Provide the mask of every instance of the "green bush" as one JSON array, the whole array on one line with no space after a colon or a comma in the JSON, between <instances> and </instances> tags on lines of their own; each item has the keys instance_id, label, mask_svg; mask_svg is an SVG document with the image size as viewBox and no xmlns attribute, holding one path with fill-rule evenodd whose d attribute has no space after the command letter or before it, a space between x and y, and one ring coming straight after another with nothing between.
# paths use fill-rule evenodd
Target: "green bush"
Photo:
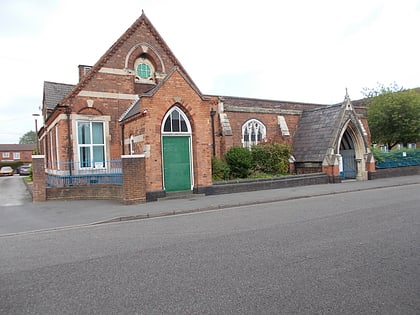
<instances>
[{"instance_id":1,"label":"green bush","mask_svg":"<svg viewBox=\"0 0 420 315\"><path fill-rule=\"evenodd\" d=\"M230 170L231 177L245 178L249 175L252 167L252 157L251 153L248 148L238 147L231 147L225 155L225 160L229 166Z\"/></svg>"},{"instance_id":2,"label":"green bush","mask_svg":"<svg viewBox=\"0 0 420 315\"><path fill-rule=\"evenodd\" d=\"M212 179L215 181L221 180L225 180L229 179L230 175L230 170L229 166L226 162L226 161L219 159L216 157L212 157Z\"/></svg>"},{"instance_id":3,"label":"green bush","mask_svg":"<svg viewBox=\"0 0 420 315\"><path fill-rule=\"evenodd\" d=\"M251 152L252 157L253 161L253 170L257 172L261 172L275 175L278 174L284 174L288 173L289 167L289 159L291 152L290 145L274 144L266 143L258 145L252 147Z\"/></svg>"}]
</instances>

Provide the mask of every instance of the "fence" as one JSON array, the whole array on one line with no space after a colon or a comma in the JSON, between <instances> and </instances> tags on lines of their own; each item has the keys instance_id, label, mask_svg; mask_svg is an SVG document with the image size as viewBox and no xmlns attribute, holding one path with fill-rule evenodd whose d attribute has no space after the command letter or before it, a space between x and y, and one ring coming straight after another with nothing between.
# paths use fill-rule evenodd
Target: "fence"
<instances>
[{"instance_id":1,"label":"fence","mask_svg":"<svg viewBox=\"0 0 420 315\"><path fill-rule=\"evenodd\" d=\"M408 149L406 150L398 150L386 152L374 151L374 155L376 162L376 168L381 169L401 167L414 166L420 165L420 150L416 149Z\"/></svg>"},{"instance_id":2,"label":"fence","mask_svg":"<svg viewBox=\"0 0 420 315\"><path fill-rule=\"evenodd\" d=\"M47 163L47 167L46 172L47 172L46 185L48 187L64 187L75 186L98 185L122 185L122 160L110 160L112 161L107 161L92 163L92 167L81 167L81 163L74 162Z\"/></svg>"}]
</instances>

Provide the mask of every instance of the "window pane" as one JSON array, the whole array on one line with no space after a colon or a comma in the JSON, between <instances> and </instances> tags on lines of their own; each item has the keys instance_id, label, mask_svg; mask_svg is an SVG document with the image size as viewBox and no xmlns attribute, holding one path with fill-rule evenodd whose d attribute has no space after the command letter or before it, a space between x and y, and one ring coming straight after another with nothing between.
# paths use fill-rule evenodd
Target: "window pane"
<instances>
[{"instance_id":1,"label":"window pane","mask_svg":"<svg viewBox=\"0 0 420 315\"><path fill-rule=\"evenodd\" d=\"M177 110L173 111L171 115L172 117L172 131L174 132L178 132L180 131L179 118L179 114Z\"/></svg>"},{"instance_id":2,"label":"window pane","mask_svg":"<svg viewBox=\"0 0 420 315\"><path fill-rule=\"evenodd\" d=\"M183 132L188 132L188 130L186 122L182 116L180 116L181 130Z\"/></svg>"},{"instance_id":3,"label":"window pane","mask_svg":"<svg viewBox=\"0 0 420 315\"><path fill-rule=\"evenodd\" d=\"M151 72L150 66L144 63L142 63L137 66L137 72L138 76L144 79L150 78Z\"/></svg>"},{"instance_id":4,"label":"window pane","mask_svg":"<svg viewBox=\"0 0 420 315\"><path fill-rule=\"evenodd\" d=\"M164 127L164 132L171 132L171 116L168 116L168 117L165 122Z\"/></svg>"},{"instance_id":5,"label":"window pane","mask_svg":"<svg viewBox=\"0 0 420 315\"><path fill-rule=\"evenodd\" d=\"M104 147L102 146L93 146L93 157L94 167L105 167L104 154Z\"/></svg>"},{"instance_id":6,"label":"window pane","mask_svg":"<svg viewBox=\"0 0 420 315\"><path fill-rule=\"evenodd\" d=\"M80 147L80 167L89 167L91 166L90 157L90 148L88 147Z\"/></svg>"},{"instance_id":7,"label":"window pane","mask_svg":"<svg viewBox=\"0 0 420 315\"><path fill-rule=\"evenodd\" d=\"M92 128L93 144L104 144L103 129L103 123L101 122L93 122L92 124Z\"/></svg>"},{"instance_id":8,"label":"window pane","mask_svg":"<svg viewBox=\"0 0 420 315\"><path fill-rule=\"evenodd\" d=\"M89 122L78 122L78 143L81 144L90 144L90 133Z\"/></svg>"}]
</instances>

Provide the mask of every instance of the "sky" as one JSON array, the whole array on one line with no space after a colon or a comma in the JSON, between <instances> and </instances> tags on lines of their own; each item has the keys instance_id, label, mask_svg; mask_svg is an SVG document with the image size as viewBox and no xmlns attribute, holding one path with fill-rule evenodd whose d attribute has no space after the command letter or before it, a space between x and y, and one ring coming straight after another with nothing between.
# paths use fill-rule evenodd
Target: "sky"
<instances>
[{"instance_id":1,"label":"sky","mask_svg":"<svg viewBox=\"0 0 420 315\"><path fill-rule=\"evenodd\" d=\"M378 83L388 86L394 83L403 88L420 87L420 46L419 42L420 20L420 0L356 0L348 1L326 0L258 0L204 0L200 1L178 0L1 0L0 5L0 67L2 71L0 78L0 143L18 143L21 136L35 128L35 115L40 113L44 81L74 84L78 81L78 65L94 65L106 51L134 22L141 14L143 10L202 93L206 94L325 104L333 104L343 101L347 89L351 100L363 98L362 90L376 88ZM37 117L38 128L43 124L42 117Z\"/></svg>"}]
</instances>

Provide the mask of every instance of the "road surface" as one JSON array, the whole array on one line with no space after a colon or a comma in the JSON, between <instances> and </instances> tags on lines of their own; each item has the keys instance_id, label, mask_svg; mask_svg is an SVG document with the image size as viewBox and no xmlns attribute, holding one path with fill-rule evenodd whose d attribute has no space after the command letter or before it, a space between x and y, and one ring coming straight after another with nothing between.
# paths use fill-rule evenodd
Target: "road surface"
<instances>
[{"instance_id":1,"label":"road surface","mask_svg":"<svg viewBox=\"0 0 420 315\"><path fill-rule=\"evenodd\" d=\"M0 314L283 314L420 314L420 268L420 184L414 184L284 201L183 215L116 223L19 234L0 237Z\"/></svg>"}]
</instances>

